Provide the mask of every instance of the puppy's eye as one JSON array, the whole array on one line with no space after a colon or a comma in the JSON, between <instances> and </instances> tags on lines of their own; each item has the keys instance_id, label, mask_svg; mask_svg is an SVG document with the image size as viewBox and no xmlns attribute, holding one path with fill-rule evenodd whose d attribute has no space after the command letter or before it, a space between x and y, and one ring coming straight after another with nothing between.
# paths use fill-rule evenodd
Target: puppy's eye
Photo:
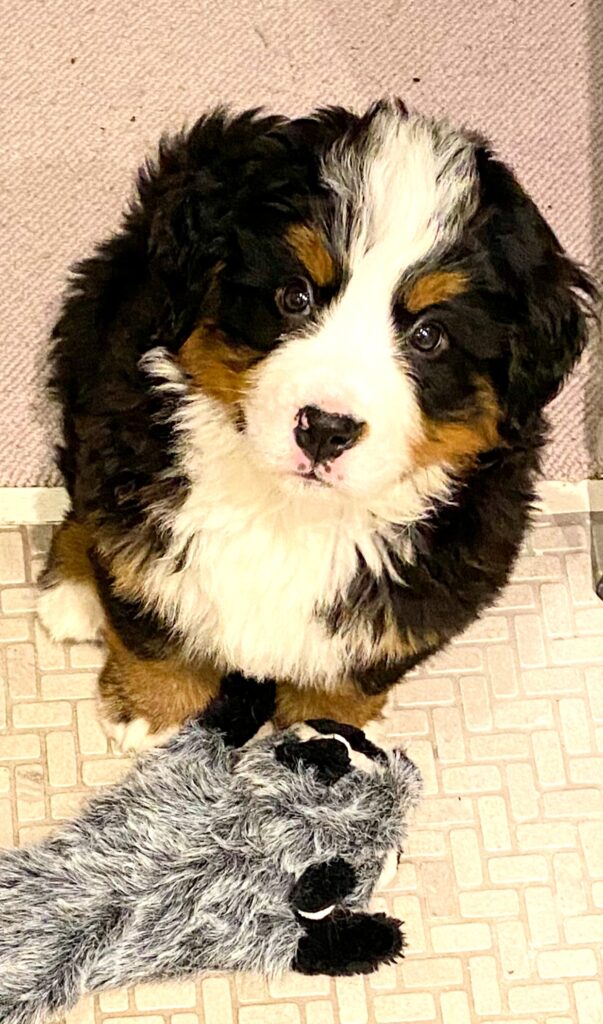
<instances>
[{"instance_id":1,"label":"puppy's eye","mask_svg":"<svg viewBox=\"0 0 603 1024\"><path fill-rule=\"evenodd\" d=\"M309 281L302 277L294 279L276 292L276 304L283 315L301 317L309 314L314 304L314 299L312 287Z\"/></svg>"},{"instance_id":2,"label":"puppy's eye","mask_svg":"<svg viewBox=\"0 0 603 1024\"><path fill-rule=\"evenodd\" d=\"M409 336L409 344L418 352L424 355L432 357L439 354L448 347L448 337L442 328L436 323L425 322L415 327L411 332Z\"/></svg>"}]
</instances>

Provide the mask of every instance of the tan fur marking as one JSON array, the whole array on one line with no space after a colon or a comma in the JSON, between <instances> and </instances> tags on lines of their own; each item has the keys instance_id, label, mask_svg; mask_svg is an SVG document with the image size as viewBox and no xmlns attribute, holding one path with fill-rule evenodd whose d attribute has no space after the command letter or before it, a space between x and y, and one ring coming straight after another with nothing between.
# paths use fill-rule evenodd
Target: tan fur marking
<instances>
[{"instance_id":1,"label":"tan fur marking","mask_svg":"<svg viewBox=\"0 0 603 1024\"><path fill-rule=\"evenodd\" d=\"M388 615L388 620L382 633L373 650L373 660L379 660L386 659L393 662L412 656L425 646L408 628L402 633Z\"/></svg>"},{"instance_id":2,"label":"tan fur marking","mask_svg":"<svg viewBox=\"0 0 603 1024\"><path fill-rule=\"evenodd\" d=\"M276 693L277 705L275 719L277 726L284 727L312 718L330 718L360 727L372 720L379 719L387 698L387 693L374 696L366 696L351 683L342 685L337 691L331 692L299 688L291 684L278 684Z\"/></svg>"},{"instance_id":3,"label":"tan fur marking","mask_svg":"<svg viewBox=\"0 0 603 1024\"><path fill-rule=\"evenodd\" d=\"M408 310L412 313L416 313L429 306L449 299L466 291L468 283L468 277L460 271L441 271L425 275L414 282L405 296L405 302Z\"/></svg>"},{"instance_id":4,"label":"tan fur marking","mask_svg":"<svg viewBox=\"0 0 603 1024\"><path fill-rule=\"evenodd\" d=\"M480 380L473 407L469 410L462 419L439 421L422 416L423 438L412 447L416 466L421 467L440 465L462 470L471 466L479 454L495 447L500 443L498 428L501 412L492 386L486 380Z\"/></svg>"},{"instance_id":5,"label":"tan fur marking","mask_svg":"<svg viewBox=\"0 0 603 1024\"><path fill-rule=\"evenodd\" d=\"M144 542L133 543L122 550L115 552L110 544L99 543L99 551L110 574L112 582L112 589L115 595L130 600L139 600L143 598L145 591L145 574L150 560L154 557L149 548Z\"/></svg>"},{"instance_id":6,"label":"tan fur marking","mask_svg":"<svg viewBox=\"0 0 603 1024\"><path fill-rule=\"evenodd\" d=\"M105 714L112 722L127 721L142 718L149 720L151 732L157 732L179 725L188 717L204 708L219 690L219 674L210 664L201 668L192 667L176 657L170 657L162 660L138 658L125 647L115 632L108 626L105 635L109 656L99 679L99 688Z\"/></svg>"},{"instance_id":7,"label":"tan fur marking","mask_svg":"<svg viewBox=\"0 0 603 1024\"><path fill-rule=\"evenodd\" d=\"M92 534L88 526L77 521L70 515L60 525L53 538L47 562L46 571L51 575L57 575L60 579L76 582L94 582L94 573L89 557L89 552L93 546Z\"/></svg>"},{"instance_id":8,"label":"tan fur marking","mask_svg":"<svg viewBox=\"0 0 603 1024\"><path fill-rule=\"evenodd\" d=\"M325 286L333 281L335 274L334 264L331 256L326 247L323 239L317 230L307 225L301 224L295 224L288 229L286 237L289 244L309 272L314 282L320 286Z\"/></svg>"},{"instance_id":9,"label":"tan fur marking","mask_svg":"<svg viewBox=\"0 0 603 1024\"><path fill-rule=\"evenodd\" d=\"M180 348L178 358L181 366L191 377L194 385L225 406L234 410L243 397L250 384L250 370L258 360L260 354L245 347L235 347L229 343L223 332L211 321L204 321L193 332Z\"/></svg>"}]
</instances>

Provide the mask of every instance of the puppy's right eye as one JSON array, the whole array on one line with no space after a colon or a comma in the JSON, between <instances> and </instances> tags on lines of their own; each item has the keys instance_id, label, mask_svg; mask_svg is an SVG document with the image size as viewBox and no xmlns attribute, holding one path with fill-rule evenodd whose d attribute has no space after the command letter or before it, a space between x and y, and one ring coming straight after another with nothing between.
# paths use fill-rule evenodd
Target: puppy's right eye
<instances>
[{"instance_id":1,"label":"puppy's right eye","mask_svg":"<svg viewBox=\"0 0 603 1024\"><path fill-rule=\"evenodd\" d=\"M314 298L312 286L307 279L300 277L294 279L283 287L277 290L275 298L277 306L282 314L291 317L304 317L310 313L314 305Z\"/></svg>"},{"instance_id":2,"label":"puppy's right eye","mask_svg":"<svg viewBox=\"0 0 603 1024\"><path fill-rule=\"evenodd\" d=\"M415 327L409 336L409 344L418 352L427 357L433 357L445 350L448 346L448 338L445 332L438 324L431 322L424 322Z\"/></svg>"}]
</instances>

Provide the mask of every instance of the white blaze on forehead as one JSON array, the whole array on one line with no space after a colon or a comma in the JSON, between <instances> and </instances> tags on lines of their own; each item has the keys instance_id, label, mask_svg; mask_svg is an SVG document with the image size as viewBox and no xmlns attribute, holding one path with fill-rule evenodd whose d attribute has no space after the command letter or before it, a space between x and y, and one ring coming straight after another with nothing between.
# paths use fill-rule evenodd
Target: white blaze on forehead
<instances>
[{"instance_id":1,"label":"white blaze on forehead","mask_svg":"<svg viewBox=\"0 0 603 1024\"><path fill-rule=\"evenodd\" d=\"M375 115L361 144L337 143L325 159L322 178L335 199L334 223L326 229L343 264L345 275L342 290L313 326L286 340L258 368L246 405L248 437L265 462L285 472L296 469L293 429L297 412L309 405L352 416L368 425L360 441L337 461L330 481L348 493L364 500L388 496L399 506L397 483L415 471L414 446L422 440L423 424L415 385L404 363L398 332L392 317L392 298L404 275L429 257L449 250L476 206L478 193L473 143L460 132L416 114L404 119L397 110L385 108Z\"/></svg>"},{"instance_id":2,"label":"white blaze on forehead","mask_svg":"<svg viewBox=\"0 0 603 1024\"><path fill-rule=\"evenodd\" d=\"M342 255L353 278L358 272L363 276L378 264L380 269L378 284L390 293L403 274L437 249L448 247L456 238L477 205L477 174L474 156L475 145L467 136L446 124L415 113L403 118L394 107L382 109L372 120L366 140L357 150L335 146L326 159L323 174L325 182L338 199L335 245L345 242Z\"/></svg>"}]
</instances>

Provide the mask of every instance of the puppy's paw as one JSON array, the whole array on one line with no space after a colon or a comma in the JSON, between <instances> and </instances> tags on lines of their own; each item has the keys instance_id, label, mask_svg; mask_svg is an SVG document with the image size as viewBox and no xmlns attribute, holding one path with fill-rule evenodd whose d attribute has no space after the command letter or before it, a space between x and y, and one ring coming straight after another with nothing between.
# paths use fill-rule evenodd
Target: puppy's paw
<instances>
[{"instance_id":1,"label":"puppy's paw","mask_svg":"<svg viewBox=\"0 0 603 1024\"><path fill-rule=\"evenodd\" d=\"M66 641L81 642L95 641L99 640L104 621L104 613L96 592L93 586L85 582L64 580L52 586L40 590L37 601L37 612L42 624L53 640L58 643Z\"/></svg>"},{"instance_id":2,"label":"puppy's paw","mask_svg":"<svg viewBox=\"0 0 603 1024\"><path fill-rule=\"evenodd\" d=\"M111 720L106 718L101 718L101 722L107 735L112 742L114 752L125 754L139 753L161 745L169 740L178 730L177 726L170 727L156 732L152 731L148 719L139 717L128 722Z\"/></svg>"},{"instance_id":3,"label":"puppy's paw","mask_svg":"<svg viewBox=\"0 0 603 1024\"><path fill-rule=\"evenodd\" d=\"M275 684L271 681L260 682L236 672L223 677L218 694L197 718L198 723L203 727L220 731L227 745L237 747L249 742L273 715L275 707Z\"/></svg>"}]
</instances>

